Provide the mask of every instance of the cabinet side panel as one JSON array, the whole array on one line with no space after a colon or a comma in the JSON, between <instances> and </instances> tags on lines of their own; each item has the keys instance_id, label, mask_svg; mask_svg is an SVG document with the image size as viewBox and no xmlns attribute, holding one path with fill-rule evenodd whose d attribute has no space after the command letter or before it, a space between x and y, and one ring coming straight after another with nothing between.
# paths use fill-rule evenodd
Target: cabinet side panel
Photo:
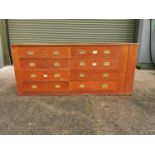
<instances>
[{"instance_id":1,"label":"cabinet side panel","mask_svg":"<svg viewBox=\"0 0 155 155\"><path fill-rule=\"evenodd\" d=\"M127 70L126 79L125 90L125 94L127 95L131 95L133 91L133 85L134 81L135 69L137 57L138 45L129 45L129 50L128 59Z\"/></svg>"},{"instance_id":2,"label":"cabinet side panel","mask_svg":"<svg viewBox=\"0 0 155 155\"><path fill-rule=\"evenodd\" d=\"M118 94L124 94L125 81L126 77L127 63L128 58L128 54L129 46L127 45L121 45L120 48L120 61L119 59L120 63L119 78L119 85Z\"/></svg>"},{"instance_id":3,"label":"cabinet side panel","mask_svg":"<svg viewBox=\"0 0 155 155\"><path fill-rule=\"evenodd\" d=\"M19 60L18 51L18 47L14 46L13 48L12 46L12 50L13 62L15 74L17 90L18 95L23 95L22 89L22 85L20 77L20 67Z\"/></svg>"}]
</instances>

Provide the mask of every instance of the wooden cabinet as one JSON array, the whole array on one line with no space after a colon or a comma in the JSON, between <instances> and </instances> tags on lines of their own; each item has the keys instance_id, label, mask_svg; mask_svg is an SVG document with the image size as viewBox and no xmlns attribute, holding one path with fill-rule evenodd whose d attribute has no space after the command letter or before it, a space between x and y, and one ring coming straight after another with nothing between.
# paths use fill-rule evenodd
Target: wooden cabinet
<instances>
[{"instance_id":1,"label":"wooden cabinet","mask_svg":"<svg viewBox=\"0 0 155 155\"><path fill-rule=\"evenodd\" d=\"M137 56L138 44L132 43L117 43L113 44L100 44L72 45L54 45L50 44L22 45L12 45L12 51L17 87L17 91L19 95L64 95L85 94L89 94L130 95L132 94L134 78L134 74Z\"/></svg>"}]
</instances>

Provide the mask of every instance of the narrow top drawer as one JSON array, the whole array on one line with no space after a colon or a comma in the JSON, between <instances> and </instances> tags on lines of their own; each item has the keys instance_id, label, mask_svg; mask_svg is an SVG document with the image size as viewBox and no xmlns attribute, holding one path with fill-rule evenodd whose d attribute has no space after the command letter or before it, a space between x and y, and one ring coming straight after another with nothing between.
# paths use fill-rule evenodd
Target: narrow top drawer
<instances>
[{"instance_id":1,"label":"narrow top drawer","mask_svg":"<svg viewBox=\"0 0 155 155\"><path fill-rule=\"evenodd\" d=\"M67 47L40 47L42 46L38 47L30 47L24 46L22 47L18 47L18 54L20 58L69 58L69 48Z\"/></svg>"},{"instance_id":2,"label":"narrow top drawer","mask_svg":"<svg viewBox=\"0 0 155 155\"><path fill-rule=\"evenodd\" d=\"M119 51L120 53L119 48L121 47L117 46L93 46L95 47L87 46L82 46L84 47L80 46L82 47L75 47L71 48L71 57L98 57L113 58L118 58L119 56Z\"/></svg>"}]
</instances>

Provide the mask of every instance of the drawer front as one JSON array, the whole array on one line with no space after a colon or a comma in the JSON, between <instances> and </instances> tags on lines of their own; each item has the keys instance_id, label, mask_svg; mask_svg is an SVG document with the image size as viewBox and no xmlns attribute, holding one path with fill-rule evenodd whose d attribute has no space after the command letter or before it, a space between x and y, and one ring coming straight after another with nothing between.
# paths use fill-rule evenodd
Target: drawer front
<instances>
[{"instance_id":1,"label":"drawer front","mask_svg":"<svg viewBox=\"0 0 155 155\"><path fill-rule=\"evenodd\" d=\"M47 59L49 60L45 59L47 60L43 59L22 59L21 58L20 63L21 68L26 69L30 69L41 68L45 68L60 69L65 69L69 68L69 60L67 59Z\"/></svg>"},{"instance_id":2,"label":"drawer front","mask_svg":"<svg viewBox=\"0 0 155 155\"><path fill-rule=\"evenodd\" d=\"M99 71L101 72L93 71L94 72L86 71L72 70L70 73L70 79L74 81L74 80L76 81L91 80L89 81L93 80L97 80L95 81L102 80L118 80L118 73L116 72L109 72Z\"/></svg>"},{"instance_id":3,"label":"drawer front","mask_svg":"<svg viewBox=\"0 0 155 155\"><path fill-rule=\"evenodd\" d=\"M65 47L33 47L29 46L31 47L18 47L18 54L20 58L69 58L70 54L69 52L69 48Z\"/></svg>"},{"instance_id":4,"label":"drawer front","mask_svg":"<svg viewBox=\"0 0 155 155\"><path fill-rule=\"evenodd\" d=\"M71 59L71 62L70 67L73 71L73 69L86 70L110 70L108 69L113 70L118 70L119 68L119 60L115 59L101 59L97 58L99 59Z\"/></svg>"},{"instance_id":5,"label":"drawer front","mask_svg":"<svg viewBox=\"0 0 155 155\"><path fill-rule=\"evenodd\" d=\"M22 82L22 88L24 92L61 92L68 91L68 82Z\"/></svg>"},{"instance_id":6,"label":"drawer front","mask_svg":"<svg viewBox=\"0 0 155 155\"><path fill-rule=\"evenodd\" d=\"M117 82L115 81L102 81L98 82L90 81L89 82L83 81L79 82L81 81L74 81L70 82L70 90L73 91L89 91L87 92L92 91L116 91L117 89Z\"/></svg>"},{"instance_id":7,"label":"drawer front","mask_svg":"<svg viewBox=\"0 0 155 155\"><path fill-rule=\"evenodd\" d=\"M97 82L96 81L95 87L95 91L117 91L118 89L118 82L114 81L104 81L100 82L101 81Z\"/></svg>"},{"instance_id":8,"label":"drawer front","mask_svg":"<svg viewBox=\"0 0 155 155\"><path fill-rule=\"evenodd\" d=\"M38 70L40 71L32 70L22 70L21 73L21 77L22 81L68 81L69 79L69 71L67 70L49 70L45 69L43 70Z\"/></svg>"},{"instance_id":9,"label":"drawer front","mask_svg":"<svg viewBox=\"0 0 155 155\"><path fill-rule=\"evenodd\" d=\"M71 48L71 57L82 57L80 58L87 57L85 58L92 57L98 57L113 58L118 58L119 56L119 46L101 46L97 47L75 47Z\"/></svg>"}]
</instances>

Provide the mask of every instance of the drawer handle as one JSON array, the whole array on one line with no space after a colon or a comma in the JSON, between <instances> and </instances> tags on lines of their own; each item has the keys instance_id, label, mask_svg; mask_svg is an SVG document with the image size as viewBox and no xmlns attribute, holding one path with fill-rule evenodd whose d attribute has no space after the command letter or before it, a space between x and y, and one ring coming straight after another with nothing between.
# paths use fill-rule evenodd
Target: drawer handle
<instances>
[{"instance_id":1,"label":"drawer handle","mask_svg":"<svg viewBox=\"0 0 155 155\"><path fill-rule=\"evenodd\" d=\"M43 78L47 78L49 76L47 74L43 74Z\"/></svg>"},{"instance_id":2,"label":"drawer handle","mask_svg":"<svg viewBox=\"0 0 155 155\"><path fill-rule=\"evenodd\" d=\"M80 50L79 53L82 54L86 54L86 51L84 50Z\"/></svg>"},{"instance_id":3,"label":"drawer handle","mask_svg":"<svg viewBox=\"0 0 155 155\"><path fill-rule=\"evenodd\" d=\"M104 62L103 65L106 66L110 66L110 62Z\"/></svg>"},{"instance_id":4,"label":"drawer handle","mask_svg":"<svg viewBox=\"0 0 155 155\"><path fill-rule=\"evenodd\" d=\"M35 63L29 63L30 68L31 67L35 67Z\"/></svg>"},{"instance_id":5,"label":"drawer handle","mask_svg":"<svg viewBox=\"0 0 155 155\"><path fill-rule=\"evenodd\" d=\"M108 88L108 84L102 84L102 88Z\"/></svg>"},{"instance_id":6,"label":"drawer handle","mask_svg":"<svg viewBox=\"0 0 155 155\"><path fill-rule=\"evenodd\" d=\"M104 50L104 54L110 54L112 52L109 50Z\"/></svg>"},{"instance_id":7,"label":"drawer handle","mask_svg":"<svg viewBox=\"0 0 155 155\"><path fill-rule=\"evenodd\" d=\"M103 73L103 77L107 77L105 78L109 77L109 74L108 73Z\"/></svg>"},{"instance_id":8,"label":"drawer handle","mask_svg":"<svg viewBox=\"0 0 155 155\"><path fill-rule=\"evenodd\" d=\"M92 53L92 54L96 55L94 54L98 54L98 51L97 50L93 50Z\"/></svg>"},{"instance_id":9,"label":"drawer handle","mask_svg":"<svg viewBox=\"0 0 155 155\"><path fill-rule=\"evenodd\" d=\"M85 74L81 74L83 73L79 74L80 79L81 78L84 78L85 76Z\"/></svg>"},{"instance_id":10,"label":"drawer handle","mask_svg":"<svg viewBox=\"0 0 155 155\"><path fill-rule=\"evenodd\" d=\"M53 55L59 55L60 52L58 51L53 51Z\"/></svg>"},{"instance_id":11,"label":"drawer handle","mask_svg":"<svg viewBox=\"0 0 155 155\"><path fill-rule=\"evenodd\" d=\"M34 55L34 52L32 50L28 50L28 55Z\"/></svg>"},{"instance_id":12,"label":"drawer handle","mask_svg":"<svg viewBox=\"0 0 155 155\"><path fill-rule=\"evenodd\" d=\"M33 89L37 89L39 87L36 85L32 85L31 88Z\"/></svg>"},{"instance_id":13,"label":"drawer handle","mask_svg":"<svg viewBox=\"0 0 155 155\"><path fill-rule=\"evenodd\" d=\"M97 64L98 63L94 62L93 61L92 66L97 66Z\"/></svg>"},{"instance_id":14,"label":"drawer handle","mask_svg":"<svg viewBox=\"0 0 155 155\"><path fill-rule=\"evenodd\" d=\"M59 73L55 73L54 76L56 78L60 78L60 74Z\"/></svg>"},{"instance_id":15,"label":"drawer handle","mask_svg":"<svg viewBox=\"0 0 155 155\"><path fill-rule=\"evenodd\" d=\"M30 77L32 78L36 78L37 77L36 74L31 74Z\"/></svg>"},{"instance_id":16,"label":"drawer handle","mask_svg":"<svg viewBox=\"0 0 155 155\"><path fill-rule=\"evenodd\" d=\"M60 63L59 62L55 62L53 65L56 67L60 67Z\"/></svg>"},{"instance_id":17,"label":"drawer handle","mask_svg":"<svg viewBox=\"0 0 155 155\"><path fill-rule=\"evenodd\" d=\"M80 84L79 87L81 88L85 88L85 85L84 84Z\"/></svg>"},{"instance_id":18,"label":"drawer handle","mask_svg":"<svg viewBox=\"0 0 155 155\"><path fill-rule=\"evenodd\" d=\"M56 90L57 89L61 88L61 85L57 84L55 86Z\"/></svg>"},{"instance_id":19,"label":"drawer handle","mask_svg":"<svg viewBox=\"0 0 155 155\"><path fill-rule=\"evenodd\" d=\"M85 62L80 62L79 66L85 66Z\"/></svg>"}]
</instances>

